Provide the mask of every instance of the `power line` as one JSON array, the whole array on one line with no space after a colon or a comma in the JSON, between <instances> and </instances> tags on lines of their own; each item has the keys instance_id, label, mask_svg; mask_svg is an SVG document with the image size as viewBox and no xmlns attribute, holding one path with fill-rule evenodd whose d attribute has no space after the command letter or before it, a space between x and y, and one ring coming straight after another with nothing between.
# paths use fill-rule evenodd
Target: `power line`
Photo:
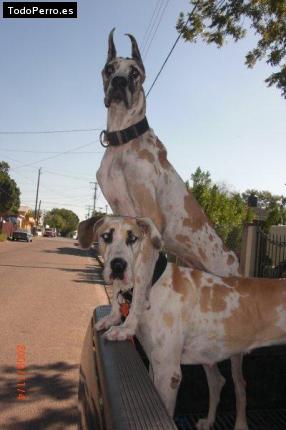
<instances>
[{"instance_id":1,"label":"power line","mask_svg":"<svg viewBox=\"0 0 286 430\"><path fill-rule=\"evenodd\" d=\"M71 178L76 180L85 181L90 181L90 178L82 177L80 177L72 175L60 173L57 172L44 169L44 172L49 174L64 177Z\"/></svg>"},{"instance_id":2,"label":"power line","mask_svg":"<svg viewBox=\"0 0 286 430\"><path fill-rule=\"evenodd\" d=\"M22 150L14 149L0 148L3 152L23 153L44 154L62 154L62 152L56 151L49 151L31 150ZM103 151L70 151L69 154L102 154L105 152Z\"/></svg>"},{"instance_id":3,"label":"power line","mask_svg":"<svg viewBox=\"0 0 286 430\"><path fill-rule=\"evenodd\" d=\"M187 25L193 15L196 8L197 8L198 3L197 1L193 8L184 27L179 34L174 43L170 51L162 65L153 82L146 95L147 98L149 94L150 93L159 77L167 62L175 48L183 32L183 29L186 28Z\"/></svg>"},{"instance_id":4,"label":"power line","mask_svg":"<svg viewBox=\"0 0 286 430\"><path fill-rule=\"evenodd\" d=\"M100 131L103 129L101 128L93 128L89 129L79 129L59 130L50 130L30 131L0 131L0 135L21 135L30 134L28 135L35 134L54 134L59 133L57 134L64 133L91 132L96 131Z\"/></svg>"},{"instance_id":5,"label":"power line","mask_svg":"<svg viewBox=\"0 0 286 430\"><path fill-rule=\"evenodd\" d=\"M16 170L25 167L29 167L39 163L41 163L48 160L53 159L59 156L61 156L67 154L72 151L86 147L95 143L97 142L93 141L92 142L73 148L69 150L64 151L58 154L48 157L38 160L34 161L30 163L23 164L14 168L12 168L10 169L14 171Z\"/></svg>"},{"instance_id":6,"label":"power line","mask_svg":"<svg viewBox=\"0 0 286 430\"><path fill-rule=\"evenodd\" d=\"M163 1L165 0L158 0L153 11L152 15L144 35L143 38L140 48L141 52L141 54L143 54L151 34L156 23L157 18L163 6Z\"/></svg>"},{"instance_id":7,"label":"power line","mask_svg":"<svg viewBox=\"0 0 286 430\"><path fill-rule=\"evenodd\" d=\"M159 20L155 29L153 33L153 35L146 49L143 58L144 56L144 60L147 56L153 41L157 33L159 27L161 23L163 17L165 13L165 12L170 0L167 0L161 14L159 18Z\"/></svg>"}]
</instances>

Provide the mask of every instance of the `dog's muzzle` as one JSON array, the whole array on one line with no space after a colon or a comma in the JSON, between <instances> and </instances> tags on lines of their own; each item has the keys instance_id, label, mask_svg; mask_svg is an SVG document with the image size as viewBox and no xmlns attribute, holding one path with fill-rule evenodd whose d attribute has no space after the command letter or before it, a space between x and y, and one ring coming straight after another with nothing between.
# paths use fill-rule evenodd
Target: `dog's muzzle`
<instances>
[{"instance_id":1,"label":"dog's muzzle","mask_svg":"<svg viewBox=\"0 0 286 430\"><path fill-rule=\"evenodd\" d=\"M110 262L111 272L111 277L114 279L124 280L124 273L127 267L127 262L121 258L115 258Z\"/></svg>"},{"instance_id":2,"label":"dog's muzzle","mask_svg":"<svg viewBox=\"0 0 286 430\"><path fill-rule=\"evenodd\" d=\"M105 103L106 107L109 107L111 102L114 101L118 103L122 101L124 102L127 107L128 107L128 100L127 95L128 85L128 81L125 77L121 76L115 76L112 80L110 84L110 89L109 89L105 99Z\"/></svg>"}]
</instances>

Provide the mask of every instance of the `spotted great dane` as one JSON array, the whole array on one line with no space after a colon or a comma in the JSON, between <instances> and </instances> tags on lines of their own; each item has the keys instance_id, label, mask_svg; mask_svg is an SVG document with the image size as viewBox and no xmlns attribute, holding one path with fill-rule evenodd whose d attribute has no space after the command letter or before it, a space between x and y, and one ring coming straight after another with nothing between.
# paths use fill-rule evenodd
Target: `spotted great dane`
<instances>
[{"instance_id":1,"label":"spotted great dane","mask_svg":"<svg viewBox=\"0 0 286 430\"><path fill-rule=\"evenodd\" d=\"M107 108L107 130L103 132L102 141L107 147L97 174L97 180L106 199L115 214L137 217L150 217L163 237L166 249L175 254L187 265L221 276L239 276L239 263L236 255L225 246L197 202L167 158L167 153L165 148L149 125L145 116L146 104L143 83L145 79L145 71L136 40L132 35L128 35L131 40L132 48L132 58L117 57L112 31L109 36L107 60L102 72L105 97L104 101ZM122 326L113 326L119 322L119 315L113 313L100 323L100 328L109 328L109 338L122 340L135 334L137 326L151 281L156 261L149 256L140 256L143 260L135 274L133 299L130 314ZM244 430L248 428L240 424L245 422L245 390L241 367L241 357L232 357L232 364L237 402L237 415L236 430ZM210 407L208 417L201 429L209 429L212 425L222 378L216 366L210 367L205 366L210 392ZM79 225L79 239L83 247L89 247L94 238L94 228L95 218L90 218Z\"/></svg>"},{"instance_id":2,"label":"spotted great dane","mask_svg":"<svg viewBox=\"0 0 286 430\"><path fill-rule=\"evenodd\" d=\"M286 280L233 277L221 277L193 268L179 267L174 264L169 263L159 279L151 289L149 303L145 306L139 319L136 333L149 359L154 383L170 415L174 413L176 398L181 379L181 364L206 364L210 366L235 354L248 352L259 347L286 343ZM98 228L99 246L105 263L104 276L107 282L113 279L114 296L132 286L139 266L142 262L140 255L150 256L156 260L163 241L158 230L149 218L138 219L115 217L105 217ZM205 429L205 420L200 420L197 424L198 429ZM221 378L218 390L218 398L224 380ZM248 428L246 423L240 422L240 428Z\"/></svg>"}]
</instances>

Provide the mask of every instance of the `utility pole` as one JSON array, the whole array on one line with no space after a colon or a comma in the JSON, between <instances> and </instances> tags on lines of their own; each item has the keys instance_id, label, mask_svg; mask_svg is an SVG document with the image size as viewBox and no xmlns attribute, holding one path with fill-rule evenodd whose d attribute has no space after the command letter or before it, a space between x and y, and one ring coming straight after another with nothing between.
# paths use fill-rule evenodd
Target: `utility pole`
<instances>
[{"instance_id":1,"label":"utility pole","mask_svg":"<svg viewBox=\"0 0 286 430\"><path fill-rule=\"evenodd\" d=\"M37 214L38 198L39 188L40 180L41 172L41 168L39 168L38 171L38 176L37 189L36 194L35 211L35 215L36 227L37 225Z\"/></svg>"},{"instance_id":2,"label":"utility pole","mask_svg":"<svg viewBox=\"0 0 286 430\"><path fill-rule=\"evenodd\" d=\"M86 218L89 218L90 216L90 212L92 208L91 204L90 206L89 204L87 207L86 205L87 212L88 210Z\"/></svg>"},{"instance_id":3,"label":"utility pole","mask_svg":"<svg viewBox=\"0 0 286 430\"><path fill-rule=\"evenodd\" d=\"M94 184L94 189L93 204L93 215L95 212L96 201L97 195L97 184L98 186L97 182L90 182L90 184Z\"/></svg>"},{"instance_id":4,"label":"utility pole","mask_svg":"<svg viewBox=\"0 0 286 430\"><path fill-rule=\"evenodd\" d=\"M38 225L38 224L40 213L41 203L41 199L39 202L39 206L38 207L36 221L36 225Z\"/></svg>"}]
</instances>

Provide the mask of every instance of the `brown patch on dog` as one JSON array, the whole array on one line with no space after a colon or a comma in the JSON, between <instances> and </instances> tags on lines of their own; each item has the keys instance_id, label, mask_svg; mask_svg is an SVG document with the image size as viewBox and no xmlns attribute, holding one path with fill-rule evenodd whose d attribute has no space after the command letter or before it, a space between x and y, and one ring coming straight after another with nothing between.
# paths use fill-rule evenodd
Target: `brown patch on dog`
<instances>
[{"instance_id":1,"label":"brown patch on dog","mask_svg":"<svg viewBox=\"0 0 286 430\"><path fill-rule=\"evenodd\" d=\"M165 148L161 142L157 138L156 144L159 149L158 158L160 165L161 163L162 168L167 169L170 167L170 164L168 160L167 159L167 152Z\"/></svg>"},{"instance_id":2,"label":"brown patch on dog","mask_svg":"<svg viewBox=\"0 0 286 430\"><path fill-rule=\"evenodd\" d=\"M187 236L179 234L180 235L176 235L175 238L179 243L188 244L190 244L190 238Z\"/></svg>"},{"instance_id":3,"label":"brown patch on dog","mask_svg":"<svg viewBox=\"0 0 286 430\"><path fill-rule=\"evenodd\" d=\"M185 218L183 221L183 226L186 227L192 227L192 222L189 218Z\"/></svg>"},{"instance_id":4,"label":"brown patch on dog","mask_svg":"<svg viewBox=\"0 0 286 430\"><path fill-rule=\"evenodd\" d=\"M135 139L133 139L131 145L130 144L132 151L139 151L140 144L140 140L137 138Z\"/></svg>"},{"instance_id":5,"label":"brown patch on dog","mask_svg":"<svg viewBox=\"0 0 286 430\"><path fill-rule=\"evenodd\" d=\"M135 194L140 197L140 208L141 216L145 216L150 217L155 224L161 234L165 226L165 218L161 210L151 192L148 187L144 184L139 184L134 183L132 188Z\"/></svg>"},{"instance_id":6,"label":"brown patch on dog","mask_svg":"<svg viewBox=\"0 0 286 430\"><path fill-rule=\"evenodd\" d=\"M210 277L205 280L209 283L213 283L213 278Z\"/></svg>"},{"instance_id":7,"label":"brown patch on dog","mask_svg":"<svg viewBox=\"0 0 286 430\"><path fill-rule=\"evenodd\" d=\"M268 278L247 278L234 277L230 278L222 278L225 283L233 288L240 296L239 301L239 305L225 321L224 324L227 343L235 346L239 343L241 348L246 348L252 343L254 339L258 342L263 342L272 339L285 337L285 329L283 330L277 324L279 316L277 312L277 308L282 306L286 311L286 280L281 280Z\"/></svg>"},{"instance_id":8,"label":"brown patch on dog","mask_svg":"<svg viewBox=\"0 0 286 430\"><path fill-rule=\"evenodd\" d=\"M163 314L163 320L165 324L168 328L171 328L172 327L174 323L174 319L173 315L169 312L167 312Z\"/></svg>"},{"instance_id":9,"label":"brown patch on dog","mask_svg":"<svg viewBox=\"0 0 286 430\"><path fill-rule=\"evenodd\" d=\"M202 312L221 312L225 310L226 306L226 300L227 295L233 291L228 289L221 284L215 283L211 288L207 287L202 287L200 295L200 306Z\"/></svg>"},{"instance_id":10,"label":"brown patch on dog","mask_svg":"<svg viewBox=\"0 0 286 430\"><path fill-rule=\"evenodd\" d=\"M201 230L203 226L207 223L207 219L203 211L196 201L192 196L190 192L188 192L184 199L184 207L186 211L189 216L189 219L191 223L191 227L193 231Z\"/></svg>"},{"instance_id":11,"label":"brown patch on dog","mask_svg":"<svg viewBox=\"0 0 286 430\"><path fill-rule=\"evenodd\" d=\"M173 389L177 389L178 385L180 384L181 378L179 374L174 373L174 374L171 379L171 382L170 387Z\"/></svg>"},{"instance_id":12,"label":"brown patch on dog","mask_svg":"<svg viewBox=\"0 0 286 430\"><path fill-rule=\"evenodd\" d=\"M232 255L229 255L227 259L227 265L232 265L234 263L235 259Z\"/></svg>"},{"instance_id":13,"label":"brown patch on dog","mask_svg":"<svg viewBox=\"0 0 286 430\"><path fill-rule=\"evenodd\" d=\"M199 287L201 283L202 275L203 275L202 271L194 269L191 274L193 280L196 286Z\"/></svg>"},{"instance_id":14,"label":"brown patch on dog","mask_svg":"<svg viewBox=\"0 0 286 430\"><path fill-rule=\"evenodd\" d=\"M138 157L143 160L147 160L148 162L153 163L155 162L155 158L153 154L149 151L147 149L143 149L138 152Z\"/></svg>"},{"instance_id":15,"label":"brown patch on dog","mask_svg":"<svg viewBox=\"0 0 286 430\"><path fill-rule=\"evenodd\" d=\"M199 253L203 261L206 261L207 259L207 257L204 251L200 248L199 249Z\"/></svg>"},{"instance_id":16,"label":"brown patch on dog","mask_svg":"<svg viewBox=\"0 0 286 430\"><path fill-rule=\"evenodd\" d=\"M179 267L175 265L173 265L172 284L174 291L181 295L181 301L185 301L188 295L188 294L190 287L188 281L183 275Z\"/></svg>"}]
</instances>

